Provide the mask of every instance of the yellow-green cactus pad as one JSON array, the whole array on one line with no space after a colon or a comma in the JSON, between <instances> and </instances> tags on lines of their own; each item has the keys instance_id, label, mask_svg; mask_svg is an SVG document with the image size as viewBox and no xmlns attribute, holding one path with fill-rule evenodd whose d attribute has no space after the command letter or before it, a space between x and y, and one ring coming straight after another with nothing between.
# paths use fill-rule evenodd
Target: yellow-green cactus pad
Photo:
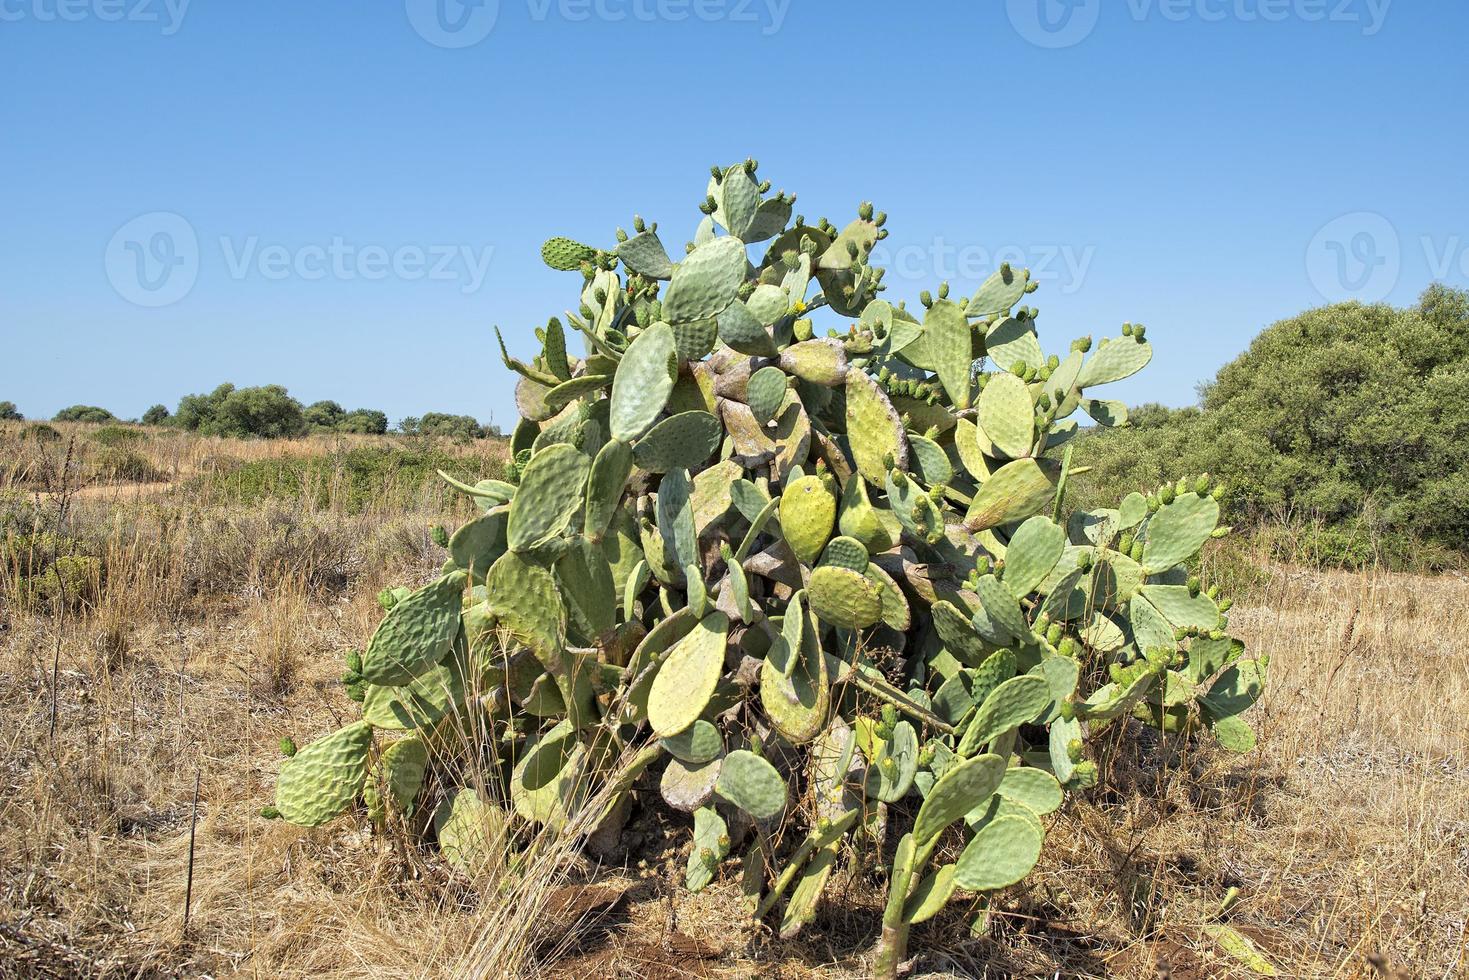
<instances>
[{"instance_id":1,"label":"yellow-green cactus pad","mask_svg":"<svg viewBox=\"0 0 1469 980\"><path fill-rule=\"evenodd\" d=\"M1017 596L1024 596L1034 591L1046 579L1061 557L1066 547L1066 535L1063 529L1046 517L1037 515L1028 519L1016 530L1009 543L1005 558L1004 584Z\"/></svg>"},{"instance_id":2,"label":"yellow-green cactus pad","mask_svg":"<svg viewBox=\"0 0 1469 980\"><path fill-rule=\"evenodd\" d=\"M940 298L929 307L924 320L924 333L935 373L954 406L961 411L970 407L972 390L973 350L972 331L962 309L950 300Z\"/></svg>"},{"instance_id":3,"label":"yellow-green cactus pad","mask_svg":"<svg viewBox=\"0 0 1469 980\"><path fill-rule=\"evenodd\" d=\"M1009 312L1024 296L1029 289L1030 279L1030 269L1015 270L1006 262L983 283L970 300L965 311L969 317L986 317Z\"/></svg>"},{"instance_id":4,"label":"yellow-green cactus pad","mask_svg":"<svg viewBox=\"0 0 1469 980\"><path fill-rule=\"evenodd\" d=\"M1026 383L1014 375L1006 373L992 376L980 395L978 402L978 423L991 444L1002 454L1014 460L1031 456L1035 437L1034 403Z\"/></svg>"},{"instance_id":5,"label":"yellow-green cactus pad","mask_svg":"<svg viewBox=\"0 0 1469 980\"><path fill-rule=\"evenodd\" d=\"M1031 675L1022 675L1007 680L992 691L980 706L962 738L958 751L961 756L968 756L978 751L980 747L1038 717L1048 708L1052 701L1050 689L1044 678Z\"/></svg>"},{"instance_id":6,"label":"yellow-green cactus pad","mask_svg":"<svg viewBox=\"0 0 1469 980\"><path fill-rule=\"evenodd\" d=\"M458 870L472 877L488 876L503 865L506 857L507 841L505 813L499 808L481 801L473 789L463 788L452 791L443 801L434 815L434 826L440 849L446 860Z\"/></svg>"},{"instance_id":7,"label":"yellow-green cactus pad","mask_svg":"<svg viewBox=\"0 0 1469 980\"><path fill-rule=\"evenodd\" d=\"M842 629L861 629L875 624L881 619L883 606L880 588L860 572L838 565L822 565L813 570L810 577L808 592L812 613L824 622Z\"/></svg>"},{"instance_id":8,"label":"yellow-green cactus pad","mask_svg":"<svg viewBox=\"0 0 1469 980\"><path fill-rule=\"evenodd\" d=\"M648 696L648 717L655 734L663 738L674 736L689 728L703 712L713 694L723 669L729 622L728 616L716 611L704 617L692 631L675 645L659 668Z\"/></svg>"},{"instance_id":9,"label":"yellow-green cactus pad","mask_svg":"<svg viewBox=\"0 0 1469 980\"><path fill-rule=\"evenodd\" d=\"M831 387L842 385L849 375L846 354L841 342L832 338L825 338L805 341L792 345L780 353L779 367L785 373L820 386Z\"/></svg>"},{"instance_id":10,"label":"yellow-green cactus pad","mask_svg":"<svg viewBox=\"0 0 1469 980\"><path fill-rule=\"evenodd\" d=\"M372 727L366 722L360 721L349 725L304 747L282 763L276 786L276 807L284 819L297 825L311 827L322 825L343 812L352 802L362 788L366 776L368 755L372 744Z\"/></svg>"},{"instance_id":11,"label":"yellow-green cactus pad","mask_svg":"<svg viewBox=\"0 0 1469 980\"><path fill-rule=\"evenodd\" d=\"M864 479L875 486L882 487L886 478L888 461L901 470L908 466L907 437L900 416L887 395L872 377L863 371L849 371L845 383L845 413L847 433L855 466Z\"/></svg>"},{"instance_id":12,"label":"yellow-green cactus pad","mask_svg":"<svg viewBox=\"0 0 1469 980\"><path fill-rule=\"evenodd\" d=\"M1061 806L1063 799L1062 788L1053 775L1043 770L1030 767L1014 767L1006 770L997 791L1006 798L1024 805L1040 817L1053 812Z\"/></svg>"},{"instance_id":13,"label":"yellow-green cactus pad","mask_svg":"<svg viewBox=\"0 0 1469 980\"><path fill-rule=\"evenodd\" d=\"M663 297L663 312L669 323L685 323L713 318L724 312L736 298L739 287L744 280L748 265L743 242L733 237L720 237L701 244L676 267Z\"/></svg>"},{"instance_id":14,"label":"yellow-green cactus pad","mask_svg":"<svg viewBox=\"0 0 1469 980\"><path fill-rule=\"evenodd\" d=\"M782 533L797 558L805 564L812 564L817 560L831 535L836 520L836 499L823 480L815 475L795 479L785 488L781 498L779 514Z\"/></svg>"},{"instance_id":15,"label":"yellow-green cactus pad","mask_svg":"<svg viewBox=\"0 0 1469 980\"><path fill-rule=\"evenodd\" d=\"M373 767L364 790L364 796L375 816L381 816L385 802L390 801L397 812L410 815L421 786L428 761L428 750L421 736L414 734L390 742L379 755Z\"/></svg>"},{"instance_id":16,"label":"yellow-green cactus pad","mask_svg":"<svg viewBox=\"0 0 1469 980\"><path fill-rule=\"evenodd\" d=\"M1021 520L1042 512L1048 507L1055 492L1053 478L1040 463L1032 459L1017 459L1002 466L981 484L965 517L965 527L972 531L980 531Z\"/></svg>"},{"instance_id":17,"label":"yellow-green cactus pad","mask_svg":"<svg viewBox=\"0 0 1469 980\"><path fill-rule=\"evenodd\" d=\"M1212 496L1186 492L1160 508L1147 523L1141 564L1148 575L1156 575L1184 562L1199 552L1217 526L1219 519L1219 504Z\"/></svg>"},{"instance_id":18,"label":"yellow-green cactus pad","mask_svg":"<svg viewBox=\"0 0 1469 980\"><path fill-rule=\"evenodd\" d=\"M1086 388L1122 380L1136 373L1148 364L1152 356L1151 344L1134 336L1124 336L1103 342L1084 363L1077 378L1077 387Z\"/></svg>"}]
</instances>

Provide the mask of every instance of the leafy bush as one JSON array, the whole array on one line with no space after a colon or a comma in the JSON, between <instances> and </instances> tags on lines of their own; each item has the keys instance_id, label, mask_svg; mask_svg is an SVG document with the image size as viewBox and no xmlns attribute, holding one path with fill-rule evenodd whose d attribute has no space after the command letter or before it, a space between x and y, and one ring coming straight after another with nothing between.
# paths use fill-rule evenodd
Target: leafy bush
<instances>
[{"instance_id":1,"label":"leafy bush","mask_svg":"<svg viewBox=\"0 0 1469 980\"><path fill-rule=\"evenodd\" d=\"M106 425L89 434L89 440L103 446L115 446L132 444L142 440L146 435L141 430L120 425Z\"/></svg>"},{"instance_id":2,"label":"leafy bush","mask_svg":"<svg viewBox=\"0 0 1469 980\"><path fill-rule=\"evenodd\" d=\"M21 433L21 438L41 444L59 442L62 437L60 431L45 423L33 423L26 426Z\"/></svg>"},{"instance_id":3,"label":"leafy bush","mask_svg":"<svg viewBox=\"0 0 1469 980\"><path fill-rule=\"evenodd\" d=\"M405 434L442 437L465 441L499 434L483 426L471 416L430 412L421 417L406 417L399 422L399 430Z\"/></svg>"},{"instance_id":4,"label":"leafy bush","mask_svg":"<svg viewBox=\"0 0 1469 980\"><path fill-rule=\"evenodd\" d=\"M186 396L180 401L173 423L186 430L214 436L276 438L305 435L309 428L300 402L290 396L284 386L274 385L236 389L231 383L218 386L212 393Z\"/></svg>"},{"instance_id":5,"label":"leafy bush","mask_svg":"<svg viewBox=\"0 0 1469 980\"><path fill-rule=\"evenodd\" d=\"M91 468L98 478L110 482L146 483L162 480L163 476L146 457L135 451L119 445L105 445L89 456Z\"/></svg>"},{"instance_id":6,"label":"leafy bush","mask_svg":"<svg viewBox=\"0 0 1469 980\"><path fill-rule=\"evenodd\" d=\"M1106 487L1156 487L1175 468L1212 470L1228 484L1231 520L1258 524L1280 519L1303 528L1319 527L1305 553L1324 563L1352 566L1379 560L1408 565L1436 564L1469 541L1469 399L1469 293L1434 285L1424 293L1417 306L1404 309L1348 303L1313 310L1265 329L1244 353L1201 389L1200 407L1172 410L1151 405L1134 411L1130 427L1097 431L1078 441L1077 462L1095 467L1076 484L1088 499L1100 500Z\"/></svg>"},{"instance_id":7,"label":"leafy bush","mask_svg":"<svg viewBox=\"0 0 1469 980\"><path fill-rule=\"evenodd\" d=\"M8 401L0 401L0 421L24 421L24 417L18 410L14 402Z\"/></svg>"},{"instance_id":8,"label":"leafy bush","mask_svg":"<svg viewBox=\"0 0 1469 980\"><path fill-rule=\"evenodd\" d=\"M109 411L100 407L83 405L73 405L61 410L53 417L53 421L68 422L104 423L117 421L116 417Z\"/></svg>"},{"instance_id":9,"label":"leafy bush","mask_svg":"<svg viewBox=\"0 0 1469 980\"><path fill-rule=\"evenodd\" d=\"M167 407L161 404L155 404L146 410L141 419L141 422L146 425L162 425L167 424L171 417Z\"/></svg>"},{"instance_id":10,"label":"leafy bush","mask_svg":"<svg viewBox=\"0 0 1469 980\"><path fill-rule=\"evenodd\" d=\"M304 418L313 431L361 434L385 434L388 424L385 412L369 409L357 409L347 413L336 401L325 400L314 403L304 410Z\"/></svg>"}]
</instances>

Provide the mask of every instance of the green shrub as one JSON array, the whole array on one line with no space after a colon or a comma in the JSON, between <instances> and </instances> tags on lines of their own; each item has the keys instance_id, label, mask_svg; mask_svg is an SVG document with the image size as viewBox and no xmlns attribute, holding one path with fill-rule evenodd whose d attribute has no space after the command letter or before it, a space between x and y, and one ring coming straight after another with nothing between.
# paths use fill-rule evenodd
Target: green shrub
<instances>
[{"instance_id":1,"label":"green shrub","mask_svg":"<svg viewBox=\"0 0 1469 980\"><path fill-rule=\"evenodd\" d=\"M145 437L145 433L138 429L117 425L107 425L91 433L88 437L91 441L103 446L118 446L129 445L140 441Z\"/></svg>"},{"instance_id":2,"label":"green shrub","mask_svg":"<svg viewBox=\"0 0 1469 980\"><path fill-rule=\"evenodd\" d=\"M133 450L118 445L105 445L91 455L89 459L94 473L101 479L110 482L146 483L161 480L162 476L146 457Z\"/></svg>"},{"instance_id":3,"label":"green shrub","mask_svg":"<svg viewBox=\"0 0 1469 980\"><path fill-rule=\"evenodd\" d=\"M155 426L167 424L171 417L167 407L161 404L155 404L145 411L141 419L142 424Z\"/></svg>"},{"instance_id":4,"label":"green shrub","mask_svg":"<svg viewBox=\"0 0 1469 980\"><path fill-rule=\"evenodd\" d=\"M45 423L33 423L26 426L21 433L22 439L31 441L41 444L59 442L62 437L60 431Z\"/></svg>"},{"instance_id":5,"label":"green shrub","mask_svg":"<svg viewBox=\"0 0 1469 980\"><path fill-rule=\"evenodd\" d=\"M1310 560L1352 568L1375 561L1411 567L1432 566L1469 543L1469 399L1469 293L1434 285L1412 309L1344 303L1314 310L1271 326L1203 388L1200 407L1174 410L1148 405L1133 411L1130 427L1096 430L1077 441L1076 462L1094 467L1073 484L1082 502L1103 500L1105 487L1156 487L1172 470L1210 469L1228 485L1230 520L1260 526L1274 522L1320 529L1296 536Z\"/></svg>"},{"instance_id":6,"label":"green shrub","mask_svg":"<svg viewBox=\"0 0 1469 980\"><path fill-rule=\"evenodd\" d=\"M53 421L66 422L104 423L117 421L116 417L109 411L101 407L82 405L73 405L61 410L53 417Z\"/></svg>"},{"instance_id":7,"label":"green shrub","mask_svg":"<svg viewBox=\"0 0 1469 980\"><path fill-rule=\"evenodd\" d=\"M14 402L10 401L0 401L0 421L23 421L24 417L18 410Z\"/></svg>"},{"instance_id":8,"label":"green shrub","mask_svg":"<svg viewBox=\"0 0 1469 980\"><path fill-rule=\"evenodd\" d=\"M309 429L301 403L290 396L284 386L274 385L236 389L231 383L218 386L212 393L186 396L180 401L173 423L186 430L214 436L275 438L303 436Z\"/></svg>"}]
</instances>

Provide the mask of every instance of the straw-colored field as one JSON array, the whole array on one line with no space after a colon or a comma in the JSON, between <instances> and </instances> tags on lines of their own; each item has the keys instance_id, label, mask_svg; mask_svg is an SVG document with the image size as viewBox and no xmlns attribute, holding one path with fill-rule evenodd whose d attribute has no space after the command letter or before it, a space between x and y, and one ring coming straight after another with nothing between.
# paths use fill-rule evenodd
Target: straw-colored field
<instances>
[{"instance_id":1,"label":"straw-colored field","mask_svg":"<svg viewBox=\"0 0 1469 980\"><path fill-rule=\"evenodd\" d=\"M425 578L444 560L428 529L466 514L431 474L436 465L469 477L498 475L504 448L365 439L241 443L154 432L102 446L92 428L59 426L61 439L43 444L10 424L0 435L0 528L8 543L0 589L0 976L428 976L781 977L861 975L881 905L874 880L855 872L833 886L821 917L796 940L783 943L742 916L730 872L699 897L680 890L686 821L648 798L634 815L624 849L598 866L551 844L521 879L470 886L433 855L348 817L314 832L263 820L284 733L304 742L357 710L337 682L343 650L363 644L380 614L373 598L384 585ZM1146 742L1109 793L1071 801L1050 833L1041 871L999 898L987 933L971 937L966 902L914 932L915 970L978 976L1249 977L1206 933L1229 887L1242 895L1225 920L1255 941L1284 976L1469 977L1469 657L1469 583L1459 577L1326 574L1273 565L1238 600L1231 624L1250 645L1271 655L1271 690L1252 718L1262 734L1259 752L1243 758ZM14 543L39 527L55 551L95 557L41 595ZM319 460L304 471L269 464L298 456Z\"/></svg>"}]
</instances>

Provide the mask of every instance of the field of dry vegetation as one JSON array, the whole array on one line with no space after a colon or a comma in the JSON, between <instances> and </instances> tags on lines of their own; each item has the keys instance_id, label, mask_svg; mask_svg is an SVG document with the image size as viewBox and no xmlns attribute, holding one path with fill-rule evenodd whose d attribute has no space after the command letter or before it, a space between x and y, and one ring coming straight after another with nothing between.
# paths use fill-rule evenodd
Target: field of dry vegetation
<instances>
[{"instance_id":1,"label":"field of dry vegetation","mask_svg":"<svg viewBox=\"0 0 1469 980\"><path fill-rule=\"evenodd\" d=\"M382 587L426 580L444 560L429 531L469 513L432 473L439 466L471 480L501 474L504 447L361 437L242 443L120 427L55 426L54 437L11 423L0 435L0 977L327 976L860 977L882 907L877 880L855 867L831 890L819 920L791 942L747 923L731 871L697 897L681 891L685 820L645 793L620 850L594 861L554 842L516 878L470 883L400 835L372 836L355 816L310 832L265 819L283 734L305 743L357 711L338 682L344 650L363 645L381 613L374 598ZM1266 573L1243 579L1238 542L1208 555L1209 570L1236 590L1233 630L1271 658L1271 690L1253 713L1261 748L1246 758L1143 739L1104 793L1074 799L1056 816L1040 871L998 898L982 931L965 902L915 931L913 972L996 977L1247 977L1255 974L1218 947L1208 927L1224 921L1252 939L1282 977L1469 977L1469 656L1469 582L1461 576L1320 573L1265 561Z\"/></svg>"}]
</instances>

